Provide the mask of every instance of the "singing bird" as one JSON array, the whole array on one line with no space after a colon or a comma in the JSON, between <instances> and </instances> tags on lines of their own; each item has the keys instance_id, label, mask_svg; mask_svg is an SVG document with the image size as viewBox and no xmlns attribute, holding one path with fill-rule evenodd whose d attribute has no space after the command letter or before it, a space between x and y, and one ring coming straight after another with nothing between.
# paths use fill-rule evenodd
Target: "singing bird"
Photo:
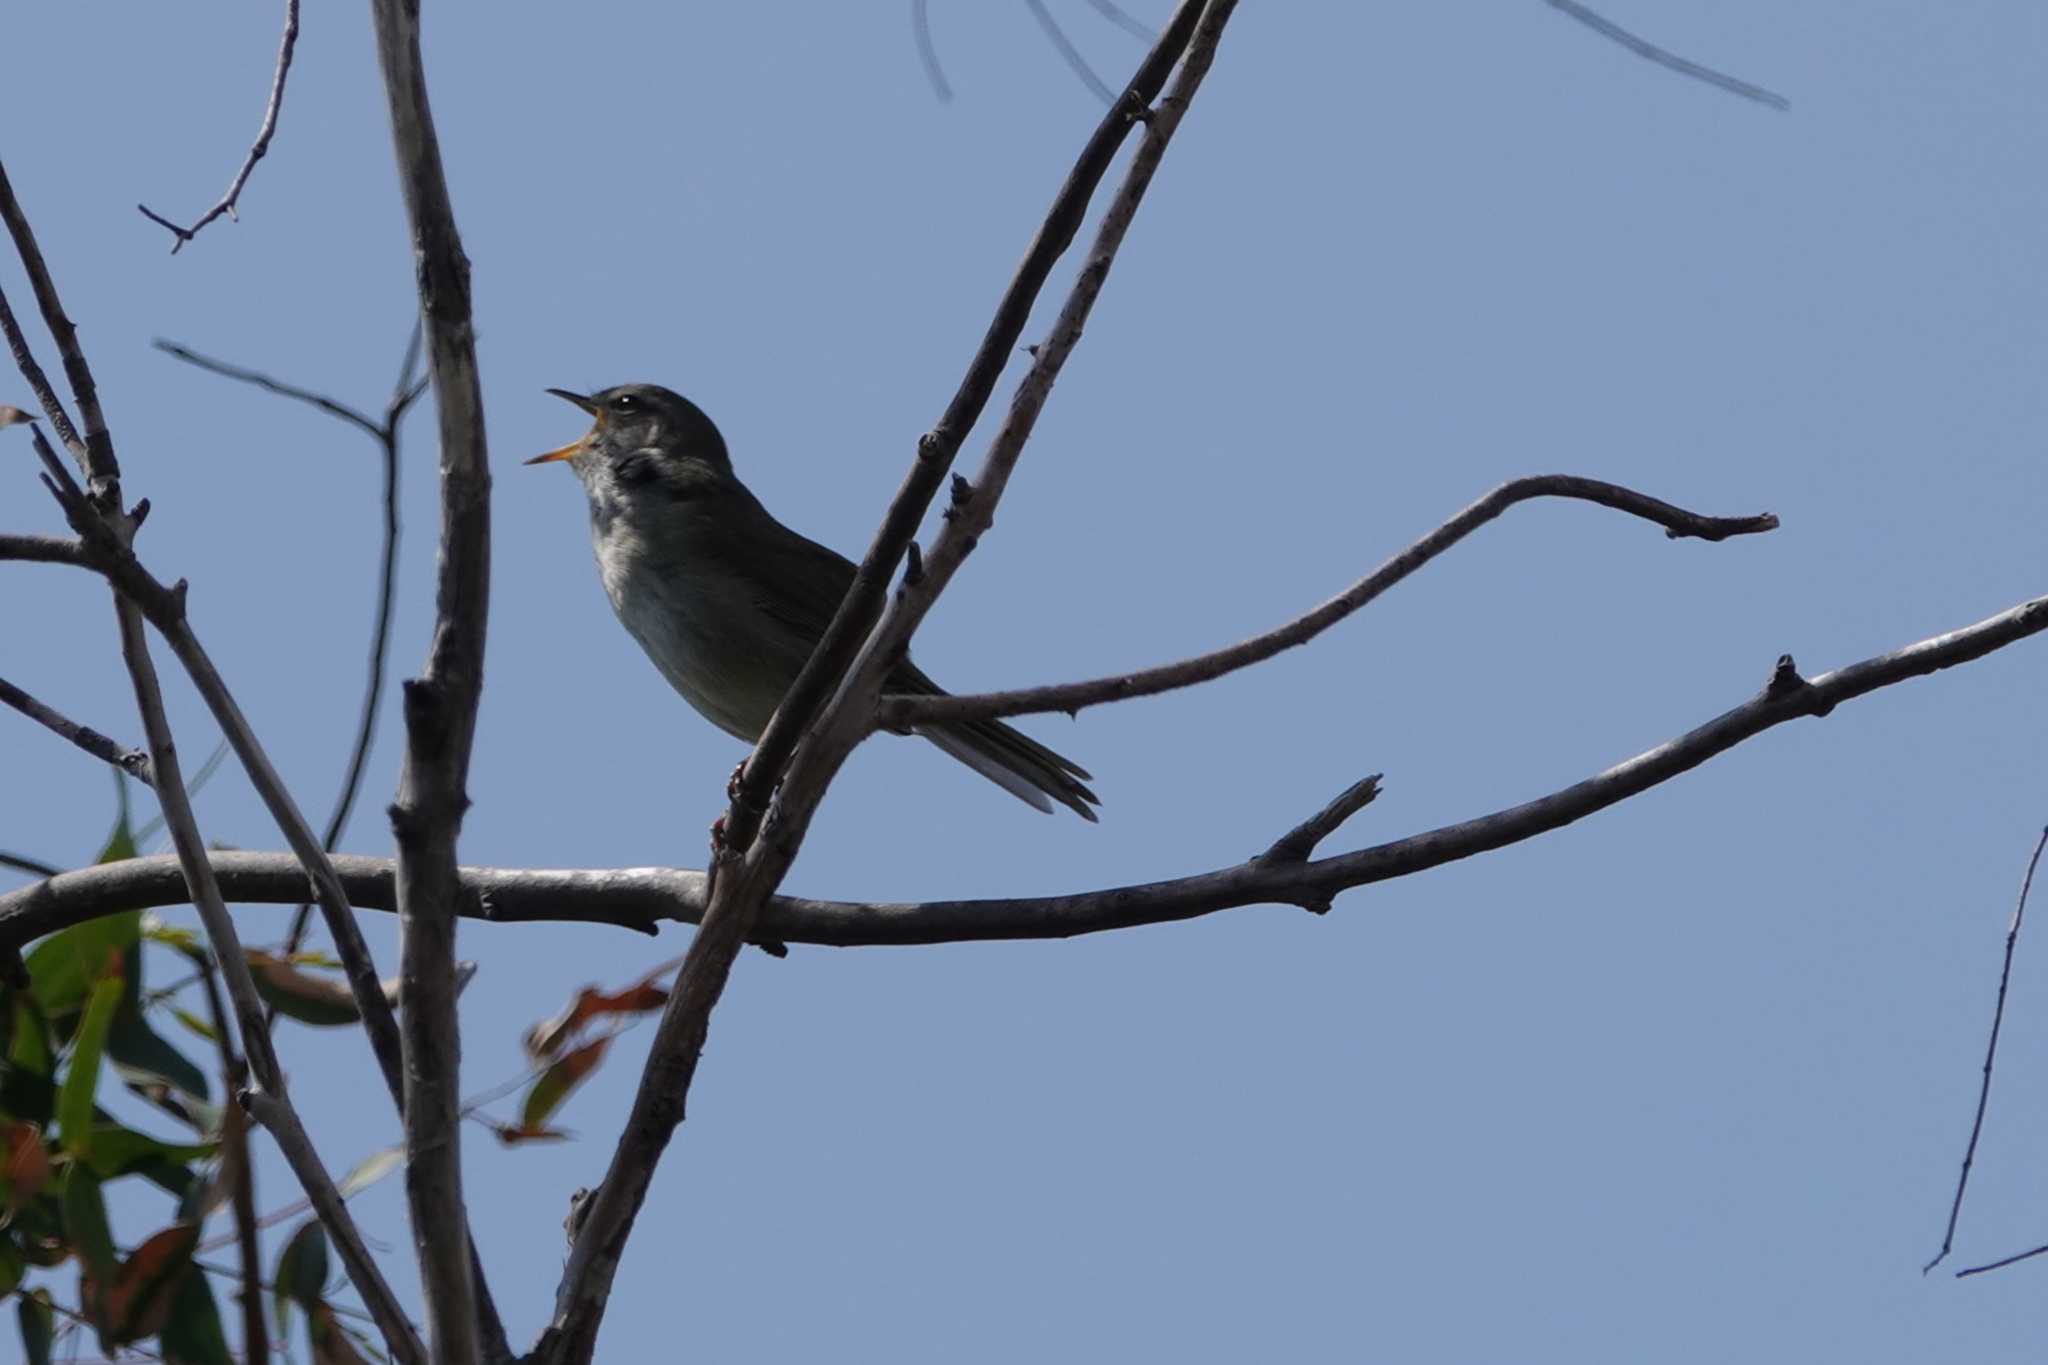
<instances>
[{"instance_id":1,"label":"singing bird","mask_svg":"<svg viewBox=\"0 0 2048 1365\"><path fill-rule=\"evenodd\" d=\"M618 618L673 687L706 719L749 744L757 740L826 628L857 573L851 561L779 523L735 475L725 442L713 422L688 399L655 384L629 384L590 395L548 389L592 416L594 427L577 441L529 460L528 465L566 460L588 496L593 545L603 585ZM1091 774L1005 723L984 720L919 726L916 732L1023 801L1049 814L1057 801L1092 822L1099 799L1085 784ZM890 672L884 691L901 694L944 695L932 680L906 659Z\"/></svg>"}]
</instances>

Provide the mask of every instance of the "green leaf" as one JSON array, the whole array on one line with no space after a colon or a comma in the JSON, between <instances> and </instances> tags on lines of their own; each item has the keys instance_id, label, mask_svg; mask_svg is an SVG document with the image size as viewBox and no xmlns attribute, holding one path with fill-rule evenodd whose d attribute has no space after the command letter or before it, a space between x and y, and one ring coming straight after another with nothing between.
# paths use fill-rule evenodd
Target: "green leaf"
<instances>
[{"instance_id":1,"label":"green leaf","mask_svg":"<svg viewBox=\"0 0 2048 1365\"><path fill-rule=\"evenodd\" d=\"M159 1080L201 1103L209 1099L208 1081L205 1073L152 1028L140 1010L138 991L131 989L125 993L112 1023L105 1050L108 1057L121 1066L125 1078L134 1079L136 1074Z\"/></svg>"},{"instance_id":2,"label":"green leaf","mask_svg":"<svg viewBox=\"0 0 2048 1365\"><path fill-rule=\"evenodd\" d=\"M67 1175L62 1200L65 1236L89 1272L104 1286L116 1263L116 1256L98 1177L83 1165L75 1165Z\"/></svg>"},{"instance_id":3,"label":"green leaf","mask_svg":"<svg viewBox=\"0 0 2048 1365\"><path fill-rule=\"evenodd\" d=\"M260 950L249 950L246 955L258 994L280 1014L306 1024L317 1026L342 1026L357 1024L360 1015L350 987L346 983L316 977L298 970L288 962Z\"/></svg>"},{"instance_id":4,"label":"green leaf","mask_svg":"<svg viewBox=\"0 0 2048 1365\"><path fill-rule=\"evenodd\" d=\"M546 1122L574 1088L593 1071L602 1060L609 1043L609 1037L600 1037L566 1053L543 1072L529 1091L522 1109L519 1132L535 1136L545 1130Z\"/></svg>"},{"instance_id":5,"label":"green leaf","mask_svg":"<svg viewBox=\"0 0 2048 1365\"><path fill-rule=\"evenodd\" d=\"M280 1340L289 1340L291 1305L295 1300L311 1315L322 1298L328 1274L328 1248L325 1234L317 1219L309 1219L296 1230L281 1254L274 1275L274 1309Z\"/></svg>"},{"instance_id":6,"label":"green leaf","mask_svg":"<svg viewBox=\"0 0 2048 1365\"><path fill-rule=\"evenodd\" d=\"M27 1262L11 1240L0 1238L0 1301L19 1286L26 1272Z\"/></svg>"},{"instance_id":7,"label":"green leaf","mask_svg":"<svg viewBox=\"0 0 2048 1365\"><path fill-rule=\"evenodd\" d=\"M93 984L101 977L111 952L124 952L139 943L141 911L127 911L77 925L43 939L24 959L36 998L49 1022L58 1027L59 1035L67 1038ZM139 977L139 972L129 971L129 975Z\"/></svg>"},{"instance_id":8,"label":"green leaf","mask_svg":"<svg viewBox=\"0 0 2048 1365\"><path fill-rule=\"evenodd\" d=\"M94 863L103 864L134 858L138 853L138 842L132 828L127 774L116 769L117 815L116 822Z\"/></svg>"},{"instance_id":9,"label":"green leaf","mask_svg":"<svg viewBox=\"0 0 2048 1365\"><path fill-rule=\"evenodd\" d=\"M117 1124L106 1123L93 1125L89 1164L103 1180L134 1173L154 1159L181 1165L189 1161L210 1159L218 1150L218 1143L175 1144Z\"/></svg>"},{"instance_id":10,"label":"green leaf","mask_svg":"<svg viewBox=\"0 0 2048 1365\"><path fill-rule=\"evenodd\" d=\"M172 1006L169 1011L175 1019L189 1031L209 1042L218 1042L219 1035L210 1022L200 1018L182 1007Z\"/></svg>"},{"instance_id":11,"label":"green leaf","mask_svg":"<svg viewBox=\"0 0 2048 1365\"><path fill-rule=\"evenodd\" d=\"M57 1110L63 1148L79 1159L90 1156L94 1101L107 1032L125 986L122 976L109 974L94 986L59 1092Z\"/></svg>"},{"instance_id":12,"label":"green leaf","mask_svg":"<svg viewBox=\"0 0 2048 1365\"><path fill-rule=\"evenodd\" d=\"M185 926L174 926L166 923L154 912L145 912L141 927L141 935L144 939L174 948L190 957L197 957L203 953L203 938L196 929Z\"/></svg>"},{"instance_id":13,"label":"green leaf","mask_svg":"<svg viewBox=\"0 0 2048 1365\"><path fill-rule=\"evenodd\" d=\"M205 1274L195 1266L187 1269L175 1292L169 1317L158 1337L167 1361L177 1365L233 1365L216 1302Z\"/></svg>"},{"instance_id":14,"label":"green leaf","mask_svg":"<svg viewBox=\"0 0 2048 1365\"><path fill-rule=\"evenodd\" d=\"M54 1051L50 1040L48 1024L32 992L11 992L11 1023L7 1060L13 1067L22 1068L45 1077L52 1076L54 1069Z\"/></svg>"},{"instance_id":15,"label":"green leaf","mask_svg":"<svg viewBox=\"0 0 2048 1365\"><path fill-rule=\"evenodd\" d=\"M23 1359L29 1365L51 1365L54 1339L54 1315L46 1293L39 1290L33 1295L22 1296L18 1301L17 1314L24 1351Z\"/></svg>"}]
</instances>

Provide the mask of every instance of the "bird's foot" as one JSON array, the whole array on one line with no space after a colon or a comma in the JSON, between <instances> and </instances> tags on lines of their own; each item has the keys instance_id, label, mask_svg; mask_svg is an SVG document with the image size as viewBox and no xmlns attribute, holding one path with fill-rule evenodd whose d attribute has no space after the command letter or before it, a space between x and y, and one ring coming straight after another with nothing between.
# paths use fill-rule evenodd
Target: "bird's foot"
<instances>
[{"instance_id":1,"label":"bird's foot","mask_svg":"<svg viewBox=\"0 0 2048 1365\"><path fill-rule=\"evenodd\" d=\"M727 793L729 801L735 801L740 797L742 784L747 765L747 760L743 759L734 769L728 781Z\"/></svg>"}]
</instances>

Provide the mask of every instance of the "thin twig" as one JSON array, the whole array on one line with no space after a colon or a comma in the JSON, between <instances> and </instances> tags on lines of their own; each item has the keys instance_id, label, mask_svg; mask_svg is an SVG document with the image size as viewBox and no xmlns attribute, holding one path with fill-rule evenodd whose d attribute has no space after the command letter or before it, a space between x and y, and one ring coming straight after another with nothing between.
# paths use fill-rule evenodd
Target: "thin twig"
<instances>
[{"instance_id":1,"label":"thin twig","mask_svg":"<svg viewBox=\"0 0 2048 1365\"><path fill-rule=\"evenodd\" d=\"M1089 4L1106 19L1139 40L1149 42L1156 36L1155 31L1110 0L1088 0Z\"/></svg>"},{"instance_id":2,"label":"thin twig","mask_svg":"<svg viewBox=\"0 0 2048 1365\"><path fill-rule=\"evenodd\" d=\"M377 443L381 456L383 512L375 619L369 652L366 683L344 780L321 837L322 847L331 853L338 847L359 794L380 713L395 603L395 580L400 530L398 487L401 424L413 404L424 392L425 379L416 379L422 332L416 321L408 340L398 380L380 420L373 420L359 410L326 395L241 366L205 356L182 345L158 338L155 347L196 367L314 407L364 431ZM312 902L300 906L286 938L285 953L298 951L309 925Z\"/></svg>"},{"instance_id":3,"label":"thin twig","mask_svg":"<svg viewBox=\"0 0 2048 1365\"><path fill-rule=\"evenodd\" d=\"M1713 541L1774 530L1779 521L1772 515L1726 518L1704 516L1611 483L1565 475L1524 477L1497 487L1337 595L1287 623L1232 646L1157 667L1085 681L984 694L922 698L895 696L882 699L877 722L885 728L904 728L916 724L1050 712L1074 712L1086 706L1151 695L1206 682L1260 662L1309 641L1364 606L1515 504L1544 496L1589 501L1665 526L1668 538L1697 538Z\"/></svg>"},{"instance_id":4,"label":"thin twig","mask_svg":"<svg viewBox=\"0 0 2048 1365\"><path fill-rule=\"evenodd\" d=\"M92 756L110 764L148 786L154 785L147 754L135 748L124 746L90 727L72 721L5 679L0 677L0 702L14 708Z\"/></svg>"},{"instance_id":5,"label":"thin twig","mask_svg":"<svg viewBox=\"0 0 2048 1365\"><path fill-rule=\"evenodd\" d=\"M911 20L916 44L923 70L937 98L942 102L951 102L953 92L945 77L932 36L929 13L929 0L911 0Z\"/></svg>"},{"instance_id":6,"label":"thin twig","mask_svg":"<svg viewBox=\"0 0 2048 1365\"><path fill-rule=\"evenodd\" d=\"M1321 843L1380 794L1383 774L1373 774L1349 786L1314 814L1277 839L1256 861L1268 863L1301 863L1310 858Z\"/></svg>"},{"instance_id":7,"label":"thin twig","mask_svg":"<svg viewBox=\"0 0 2048 1365\"><path fill-rule=\"evenodd\" d=\"M1114 105L1117 95L1092 68L1079 50L1068 37L1042 0L1024 0L1026 6L1063 60L1088 89L1106 105Z\"/></svg>"},{"instance_id":8,"label":"thin twig","mask_svg":"<svg viewBox=\"0 0 2048 1365\"><path fill-rule=\"evenodd\" d=\"M210 209L189 227L181 227L142 204L136 205L142 214L174 234L173 255L210 223L223 216L238 222L237 203L258 161L266 154L276 129L299 30L300 0L286 0L284 28L265 111L259 132L225 193Z\"/></svg>"},{"instance_id":9,"label":"thin twig","mask_svg":"<svg viewBox=\"0 0 2048 1365\"><path fill-rule=\"evenodd\" d=\"M37 876L48 878L61 875L63 869L42 861L6 851L0 851L0 866Z\"/></svg>"},{"instance_id":10,"label":"thin twig","mask_svg":"<svg viewBox=\"0 0 2048 1365\"><path fill-rule=\"evenodd\" d=\"M65 312L37 240L23 212L4 169L0 165L0 221L4 221L30 283L42 317L56 347L79 415L83 438L62 417L61 403L51 414L52 424L81 467L92 502L104 514L120 514L119 468L90 367L77 340L76 329ZM25 365L23 374L34 384L42 372Z\"/></svg>"},{"instance_id":11,"label":"thin twig","mask_svg":"<svg viewBox=\"0 0 2048 1365\"><path fill-rule=\"evenodd\" d=\"M1574 0L1544 0L1556 9L1647 60L1726 91L1781 111L1790 110L1790 101L1779 94L1689 60L1644 40Z\"/></svg>"},{"instance_id":12,"label":"thin twig","mask_svg":"<svg viewBox=\"0 0 2048 1365\"><path fill-rule=\"evenodd\" d=\"M1800 719L1823 716L1856 698L1983 657L2048 629L2048 595L1967 626L1805 680L1792 673L1722 715L1588 778L1528 802L1358 851L1293 864L1252 861L1173 879L1042 897L901 902L845 902L776 895L764 911L757 931L790 943L850 947L1051 939L1185 920L1244 906L1300 901L1421 872L1558 830L1681 775L1769 729ZM666 921L700 923L706 910L702 872L659 868L566 870L463 868L466 914L498 923L561 922L650 926ZM0 895L0 951L103 915L185 901L175 861L149 857L76 870ZM236 903L293 904L304 890L305 874L294 858L284 853L213 852L209 862ZM353 902L362 908L389 911L397 905L391 859L346 856L335 860Z\"/></svg>"},{"instance_id":13,"label":"thin twig","mask_svg":"<svg viewBox=\"0 0 2048 1365\"><path fill-rule=\"evenodd\" d=\"M2044 828L2027 864L2015 909L2011 917L2005 941L1997 994L1974 1116L1940 1250L1923 1268L1923 1276L1942 1262L1951 1251L1968 1182L1986 1115L1995 1059L2018 938L2023 924L2025 908L2037 866L2048 843L2048 828Z\"/></svg>"},{"instance_id":14,"label":"thin twig","mask_svg":"<svg viewBox=\"0 0 2048 1365\"><path fill-rule=\"evenodd\" d=\"M248 1118L238 1103L227 1103L221 1109L222 1161L228 1168L232 1182L230 1193L240 1267L241 1286L239 1296L243 1312L243 1358L250 1362L266 1361L269 1353L267 1320L264 1307L252 1155L248 1135ZM219 967L213 952L201 953L199 975L209 1012L223 1074L223 1083L230 1097L240 1093L247 1085L247 1064L235 1048L226 1005L217 978Z\"/></svg>"}]
</instances>

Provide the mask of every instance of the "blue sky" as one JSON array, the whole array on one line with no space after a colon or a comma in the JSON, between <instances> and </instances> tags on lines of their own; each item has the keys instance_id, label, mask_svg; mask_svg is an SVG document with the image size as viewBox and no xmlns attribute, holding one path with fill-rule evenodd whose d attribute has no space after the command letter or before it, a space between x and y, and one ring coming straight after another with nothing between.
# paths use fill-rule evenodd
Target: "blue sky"
<instances>
[{"instance_id":1,"label":"blue sky","mask_svg":"<svg viewBox=\"0 0 2048 1365\"><path fill-rule=\"evenodd\" d=\"M1791 97L1781 115L1645 65L1534 0L1486 5L1242 6L985 543L919 639L919 662L956 691L1094 675L1224 644L1312 605L1504 478L1547 471L1602 476L1712 514L1778 513L1774 535L1706 546L1582 505L1522 506L1314 646L1204 689L1025 725L1097 774L1104 823L1040 817L917 743L866 745L827 799L790 888L853 899L1055 892L1198 871L1244 858L1366 771L1388 789L1331 847L1389 839L1546 792L1652 745L1749 696L1784 651L1815 672L1981 618L2042 590L2048 18L2033 4L1608 2L1614 21ZM981 1360L2038 1359L2042 1263L1967 1282L1928 1276L1965 1134L2005 918L2047 809L2038 642L1777 731L1633 802L1527 845L1342 897L1323 919L1280 906L1073 942L746 957L618 1282L605 1358ZM502 866L696 865L739 747L675 698L604 607L573 479L515 461L576 436L580 417L541 390L648 379L689 393L721 424L743 477L785 521L852 554L862 546L1099 109L1017 6L932 1L932 27L957 99L933 98L902 5L428 7L432 92L473 275L496 483L491 651L462 858ZM16 16L0 147L91 352L155 570L191 579L193 619L303 805L324 811L344 766L370 617L377 462L360 433L156 354L160 335L376 406L410 326L410 262L363 10L310 8L279 134L241 206L174 259L135 201L186 219L219 194L260 115L280 7L38 7ZM577 1142L507 1151L473 1128L466 1166L479 1243L518 1342L551 1306L568 1192L601 1174L648 1034L637 1032L562 1113ZM465 926L465 1085L476 1091L517 1073L519 1032L587 982L621 983L684 943L594 929ZM1964 1263L2047 1241L2048 976L2023 945L2001 1076L1959 1246ZM102 588L72 572L8 568L4 675L117 736L136 732ZM24 722L0 723L0 846L63 863L90 858L112 812L106 773ZM287 1026L280 1038L298 1096L337 1170L397 1137L360 1039ZM410 427L396 668L418 669L431 617L432 424ZM199 803L207 837L249 848L280 843L244 782L225 771ZM348 849L382 853L400 745L387 717ZM1113 81L1142 50L1083 4L1052 5ZM391 1180L357 1205L410 1297L402 1194ZM57 529L18 448L7 528ZM203 707L180 685L172 711L188 756L214 743ZM282 935L280 909L240 915L252 942ZM275 1161L259 1172L266 1205L293 1193ZM366 914L371 941L395 964L395 925Z\"/></svg>"}]
</instances>

